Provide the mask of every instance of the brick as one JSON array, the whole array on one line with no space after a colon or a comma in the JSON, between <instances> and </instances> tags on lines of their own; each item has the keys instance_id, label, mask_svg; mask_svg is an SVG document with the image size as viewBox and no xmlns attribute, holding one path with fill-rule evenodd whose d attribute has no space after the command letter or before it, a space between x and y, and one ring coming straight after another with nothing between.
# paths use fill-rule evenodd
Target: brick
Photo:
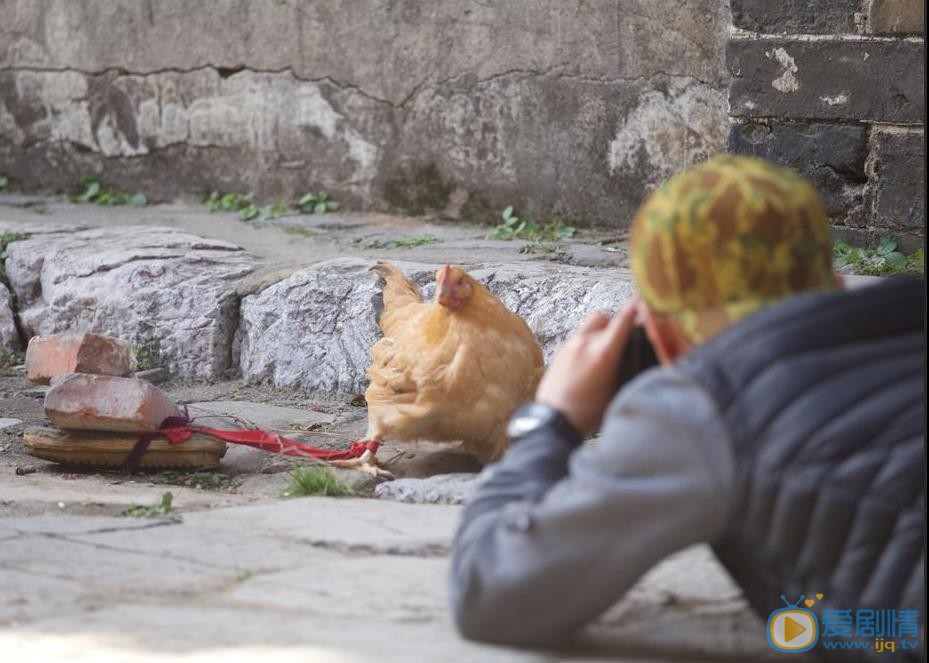
<instances>
[{"instance_id":1,"label":"brick","mask_svg":"<svg viewBox=\"0 0 929 663\"><path fill-rule=\"evenodd\" d=\"M727 65L732 76L729 92L730 113L739 117L773 117L791 119L837 119L922 124L925 107L923 73L923 44L909 41L798 41L774 39L732 40L727 45Z\"/></svg>"},{"instance_id":2,"label":"brick","mask_svg":"<svg viewBox=\"0 0 929 663\"><path fill-rule=\"evenodd\" d=\"M89 333L79 333L32 337L28 345L26 359L27 379L35 383L47 384L53 376L69 373L84 373L120 376L128 375L132 371L134 363L130 346L122 340L107 336Z\"/></svg>"},{"instance_id":3,"label":"brick","mask_svg":"<svg viewBox=\"0 0 929 663\"><path fill-rule=\"evenodd\" d=\"M925 6L923 0L869 0L868 5L868 11L867 32L874 34L922 34L925 29Z\"/></svg>"},{"instance_id":4,"label":"brick","mask_svg":"<svg viewBox=\"0 0 929 663\"><path fill-rule=\"evenodd\" d=\"M925 198L925 137L923 131L907 132L875 129L872 138L873 151L870 165L871 185L873 196L873 224L884 228L903 228L922 229L926 223Z\"/></svg>"},{"instance_id":5,"label":"brick","mask_svg":"<svg viewBox=\"0 0 929 663\"><path fill-rule=\"evenodd\" d=\"M729 151L761 157L778 164L792 168L811 180L822 198L832 220L846 222L848 216L861 210L866 182L865 165L868 153L867 128L862 125L815 123L771 123L750 122L734 124L730 128Z\"/></svg>"},{"instance_id":6,"label":"brick","mask_svg":"<svg viewBox=\"0 0 929 663\"><path fill-rule=\"evenodd\" d=\"M66 429L131 432L140 432L156 430L167 416L181 416L181 410L162 392L152 384L140 379L75 373L56 377L45 398L45 413L55 426Z\"/></svg>"},{"instance_id":7,"label":"brick","mask_svg":"<svg viewBox=\"0 0 929 663\"><path fill-rule=\"evenodd\" d=\"M768 34L786 33L795 34L849 34L858 32L855 14L861 12L861 0L731 0L732 25L745 30Z\"/></svg>"}]
</instances>

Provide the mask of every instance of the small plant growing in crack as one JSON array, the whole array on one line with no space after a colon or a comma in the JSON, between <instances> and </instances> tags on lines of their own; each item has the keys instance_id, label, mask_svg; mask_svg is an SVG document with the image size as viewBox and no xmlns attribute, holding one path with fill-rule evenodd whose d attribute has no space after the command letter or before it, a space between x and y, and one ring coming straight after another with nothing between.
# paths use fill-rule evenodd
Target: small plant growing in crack
<instances>
[{"instance_id":1,"label":"small plant growing in crack","mask_svg":"<svg viewBox=\"0 0 929 663\"><path fill-rule=\"evenodd\" d=\"M284 493L284 497L315 496L328 496L332 497L351 496L354 492L333 474L328 467L320 465L305 467L298 467L293 470L290 482Z\"/></svg>"},{"instance_id":2,"label":"small plant growing in crack","mask_svg":"<svg viewBox=\"0 0 929 663\"><path fill-rule=\"evenodd\" d=\"M139 192L132 194L104 189L95 176L85 176L81 181L81 192L77 195L71 197L71 201L77 203L93 203L101 205L118 205L147 206L150 200L144 193Z\"/></svg>"},{"instance_id":3,"label":"small plant growing in crack","mask_svg":"<svg viewBox=\"0 0 929 663\"><path fill-rule=\"evenodd\" d=\"M279 202L275 202L262 208L251 203L240 211L240 218L245 221L253 221L264 222L279 217L287 211L286 207Z\"/></svg>"},{"instance_id":4,"label":"small plant growing in crack","mask_svg":"<svg viewBox=\"0 0 929 663\"><path fill-rule=\"evenodd\" d=\"M423 246L435 243L439 241L436 237L430 234L422 234L422 235L403 237L385 241L379 240L375 240L367 244L365 248L374 249L383 249L390 250L412 248Z\"/></svg>"},{"instance_id":5,"label":"small plant growing in crack","mask_svg":"<svg viewBox=\"0 0 929 663\"><path fill-rule=\"evenodd\" d=\"M236 212L251 205L252 198L252 194L248 194L230 193L222 194L217 191L212 191L205 201L208 212L212 213L217 212Z\"/></svg>"},{"instance_id":6,"label":"small plant growing in crack","mask_svg":"<svg viewBox=\"0 0 929 663\"><path fill-rule=\"evenodd\" d=\"M0 346L0 377L13 377L19 374L14 368L23 364L25 360L25 352L19 351L8 351Z\"/></svg>"},{"instance_id":7,"label":"small plant growing in crack","mask_svg":"<svg viewBox=\"0 0 929 663\"><path fill-rule=\"evenodd\" d=\"M153 353L143 346L139 345L133 345L132 351L136 366L136 370L141 371L149 370L155 368L158 364L154 353Z\"/></svg>"},{"instance_id":8,"label":"small plant growing in crack","mask_svg":"<svg viewBox=\"0 0 929 663\"><path fill-rule=\"evenodd\" d=\"M206 199L205 204L209 213L220 212L237 212L243 221L267 221L279 217L287 211L286 207L278 201L263 207L253 203L253 194L226 193L222 194L214 190Z\"/></svg>"},{"instance_id":9,"label":"small plant growing in crack","mask_svg":"<svg viewBox=\"0 0 929 663\"><path fill-rule=\"evenodd\" d=\"M170 492L164 492L160 499L148 506L140 505L134 505L129 507L122 511L120 515L126 517L149 518L159 518L171 515L173 508L173 494Z\"/></svg>"},{"instance_id":10,"label":"small plant growing in crack","mask_svg":"<svg viewBox=\"0 0 929 663\"><path fill-rule=\"evenodd\" d=\"M5 176L0 175L0 191L2 191L7 187L9 183L9 179Z\"/></svg>"},{"instance_id":11,"label":"small plant growing in crack","mask_svg":"<svg viewBox=\"0 0 929 663\"><path fill-rule=\"evenodd\" d=\"M29 235L7 231L0 235L0 283L8 284L5 269L5 262L8 257L8 249L11 244L17 241L27 239Z\"/></svg>"},{"instance_id":12,"label":"small plant growing in crack","mask_svg":"<svg viewBox=\"0 0 929 663\"><path fill-rule=\"evenodd\" d=\"M924 271L924 254L922 248L908 256L898 251L898 239L894 237L884 238L875 250L853 247L844 242L837 242L834 247L834 265L836 269L849 268L853 273L866 275L885 276L902 274L909 275L922 275Z\"/></svg>"},{"instance_id":13,"label":"small plant growing in crack","mask_svg":"<svg viewBox=\"0 0 929 663\"><path fill-rule=\"evenodd\" d=\"M548 255L553 259L559 261L565 261L571 257L557 242L534 241L526 244L519 249L519 254L543 254Z\"/></svg>"},{"instance_id":14,"label":"small plant growing in crack","mask_svg":"<svg viewBox=\"0 0 929 663\"><path fill-rule=\"evenodd\" d=\"M555 242L573 237L576 233L576 228L565 224L564 219L557 218L543 225L529 218L517 216L512 206L508 206L501 214L503 222L494 227L488 235L488 239L504 240L523 239L525 240Z\"/></svg>"},{"instance_id":15,"label":"small plant growing in crack","mask_svg":"<svg viewBox=\"0 0 929 663\"><path fill-rule=\"evenodd\" d=\"M323 214L329 212L338 210L340 206L339 202L330 199L329 194L323 190L318 193L309 192L303 195L297 202L297 206L303 213Z\"/></svg>"}]
</instances>

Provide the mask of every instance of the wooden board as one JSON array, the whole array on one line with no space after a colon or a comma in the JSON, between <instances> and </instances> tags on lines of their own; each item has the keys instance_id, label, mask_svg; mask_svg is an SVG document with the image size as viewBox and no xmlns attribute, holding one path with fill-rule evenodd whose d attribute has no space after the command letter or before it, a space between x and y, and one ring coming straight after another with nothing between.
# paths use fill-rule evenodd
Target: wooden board
<instances>
[{"instance_id":1,"label":"wooden board","mask_svg":"<svg viewBox=\"0 0 929 663\"><path fill-rule=\"evenodd\" d=\"M67 431L46 427L30 427L24 431L24 449L27 454L43 459L70 465L104 468L124 468L127 457L140 437L135 433L119 433L88 431ZM164 437L156 437L139 460L139 469L214 469L219 467L221 457L225 454L226 446L225 442L195 433L190 439L178 445L171 446Z\"/></svg>"}]
</instances>

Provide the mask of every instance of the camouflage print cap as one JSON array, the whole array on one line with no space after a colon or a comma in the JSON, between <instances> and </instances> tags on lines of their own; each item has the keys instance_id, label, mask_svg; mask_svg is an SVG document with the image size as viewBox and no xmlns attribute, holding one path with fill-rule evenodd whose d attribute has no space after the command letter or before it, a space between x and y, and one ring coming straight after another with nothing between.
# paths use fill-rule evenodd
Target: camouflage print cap
<instances>
[{"instance_id":1,"label":"camouflage print cap","mask_svg":"<svg viewBox=\"0 0 929 663\"><path fill-rule=\"evenodd\" d=\"M781 168L760 159L741 156L721 155L690 169L666 182L649 197L635 216L630 242L631 265L640 296L655 312L672 315L680 321L689 339L701 342L726 326L779 300L799 292L837 287L832 271L832 252L827 214L812 185L792 170Z\"/></svg>"}]
</instances>

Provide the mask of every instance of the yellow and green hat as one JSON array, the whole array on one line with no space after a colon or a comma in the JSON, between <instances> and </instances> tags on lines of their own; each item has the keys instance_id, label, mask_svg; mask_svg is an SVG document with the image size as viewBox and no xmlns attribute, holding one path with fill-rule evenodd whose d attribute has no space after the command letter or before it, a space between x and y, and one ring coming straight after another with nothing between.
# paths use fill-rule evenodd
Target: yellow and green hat
<instances>
[{"instance_id":1,"label":"yellow and green hat","mask_svg":"<svg viewBox=\"0 0 929 663\"><path fill-rule=\"evenodd\" d=\"M678 175L661 186L643 203L634 220L630 241L631 265L639 295L656 312L675 316L692 342L700 342L726 326L786 297L804 291L835 288L828 216L813 186L795 172L753 157L722 155L709 160Z\"/></svg>"}]
</instances>

